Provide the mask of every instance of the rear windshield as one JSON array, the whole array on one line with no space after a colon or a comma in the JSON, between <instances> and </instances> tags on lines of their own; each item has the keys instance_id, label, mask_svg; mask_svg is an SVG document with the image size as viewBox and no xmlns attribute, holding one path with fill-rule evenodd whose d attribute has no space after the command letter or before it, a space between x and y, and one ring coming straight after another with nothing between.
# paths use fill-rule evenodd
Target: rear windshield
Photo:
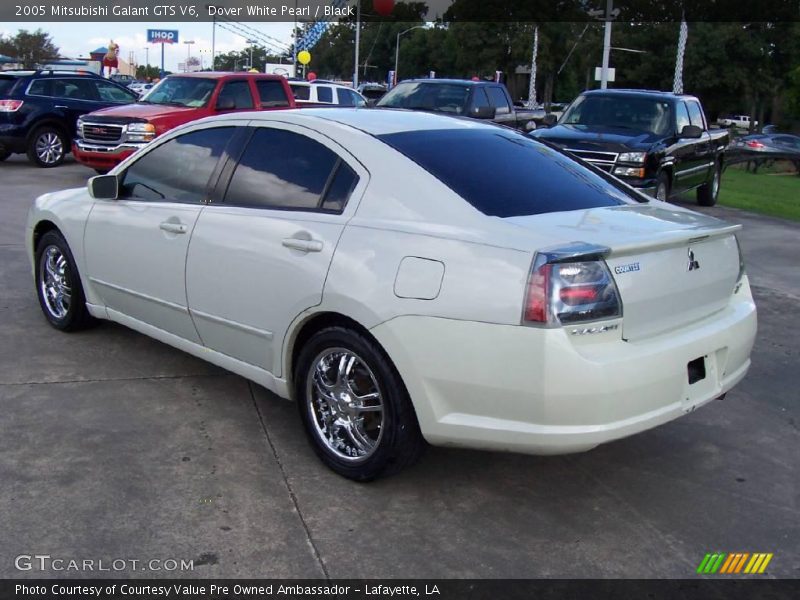
<instances>
[{"instance_id":1,"label":"rear windshield","mask_svg":"<svg viewBox=\"0 0 800 600\"><path fill-rule=\"evenodd\" d=\"M405 82L399 84L379 100L377 107L401 108L458 114L462 114L465 110L470 92L470 84L453 84L418 82Z\"/></svg>"},{"instance_id":2,"label":"rear windshield","mask_svg":"<svg viewBox=\"0 0 800 600\"><path fill-rule=\"evenodd\" d=\"M17 81L17 78L12 76L0 76L0 96L6 95L10 94L10 93Z\"/></svg>"},{"instance_id":3,"label":"rear windshield","mask_svg":"<svg viewBox=\"0 0 800 600\"><path fill-rule=\"evenodd\" d=\"M483 127L479 129L457 129L414 131L379 135L378 138L402 153L435 176L483 214L501 218L629 204L642 200L626 192L622 186L546 145L517 133L499 128Z\"/></svg>"}]
</instances>

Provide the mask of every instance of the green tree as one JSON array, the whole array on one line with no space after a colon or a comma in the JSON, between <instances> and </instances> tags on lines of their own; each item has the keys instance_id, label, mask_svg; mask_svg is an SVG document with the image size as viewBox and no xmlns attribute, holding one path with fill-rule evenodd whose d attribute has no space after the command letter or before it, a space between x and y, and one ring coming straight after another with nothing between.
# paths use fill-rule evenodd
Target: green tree
<instances>
[{"instance_id":1,"label":"green tree","mask_svg":"<svg viewBox=\"0 0 800 600\"><path fill-rule=\"evenodd\" d=\"M34 68L38 65L59 58L59 48L55 46L49 34L40 29L35 31L19 30L16 35L9 37L0 36L0 54L4 54L19 60L25 68Z\"/></svg>"}]
</instances>

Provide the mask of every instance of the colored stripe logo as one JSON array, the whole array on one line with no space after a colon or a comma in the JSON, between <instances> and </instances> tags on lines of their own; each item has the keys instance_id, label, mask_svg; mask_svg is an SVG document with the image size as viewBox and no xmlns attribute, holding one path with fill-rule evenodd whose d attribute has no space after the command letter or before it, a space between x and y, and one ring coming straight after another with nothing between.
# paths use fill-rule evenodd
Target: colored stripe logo
<instances>
[{"instance_id":1,"label":"colored stripe logo","mask_svg":"<svg viewBox=\"0 0 800 600\"><path fill-rule=\"evenodd\" d=\"M702 560L696 571L699 574L763 574L773 557L773 553L707 553Z\"/></svg>"}]
</instances>

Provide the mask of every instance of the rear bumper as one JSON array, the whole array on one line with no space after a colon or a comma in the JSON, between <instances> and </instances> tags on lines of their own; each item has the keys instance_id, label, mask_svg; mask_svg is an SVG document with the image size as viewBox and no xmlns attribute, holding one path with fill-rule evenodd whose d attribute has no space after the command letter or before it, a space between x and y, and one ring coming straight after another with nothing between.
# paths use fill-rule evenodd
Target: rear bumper
<instances>
[{"instance_id":1,"label":"rear bumper","mask_svg":"<svg viewBox=\"0 0 800 600\"><path fill-rule=\"evenodd\" d=\"M620 328L597 335L573 336L564 329L544 329L412 316L397 318L373 328L372 332L392 358L410 392L424 437L431 443L539 454L574 453L658 426L685 414L726 393L744 377L750 365L750 353L756 333L756 310L746 282L725 309L687 327L634 343L621 340ZM703 357L707 377L691 385L688 380L687 363Z\"/></svg>"},{"instance_id":2,"label":"rear bumper","mask_svg":"<svg viewBox=\"0 0 800 600\"><path fill-rule=\"evenodd\" d=\"M107 146L88 142L78 139L73 142L72 151L74 156L77 161L91 168L105 170L110 170L141 148L145 147L147 144L126 143L113 146Z\"/></svg>"},{"instance_id":3,"label":"rear bumper","mask_svg":"<svg viewBox=\"0 0 800 600\"><path fill-rule=\"evenodd\" d=\"M20 126L18 135L5 131L0 137L0 151L8 151L14 153L21 153L26 151L26 133Z\"/></svg>"}]
</instances>

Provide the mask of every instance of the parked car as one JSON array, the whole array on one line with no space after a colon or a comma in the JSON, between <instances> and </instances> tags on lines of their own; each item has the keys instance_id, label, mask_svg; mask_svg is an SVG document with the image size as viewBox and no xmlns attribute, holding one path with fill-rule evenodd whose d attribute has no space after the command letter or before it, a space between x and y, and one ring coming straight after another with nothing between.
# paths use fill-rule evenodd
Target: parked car
<instances>
[{"instance_id":1,"label":"parked car","mask_svg":"<svg viewBox=\"0 0 800 600\"><path fill-rule=\"evenodd\" d=\"M705 206L715 205L718 196L725 152L731 137L726 130L709 130L701 104L696 97L656 91L615 89L586 91L573 102L554 126L550 116L544 121L552 127L539 129L530 135L547 141L569 151L578 157L621 179L626 183L661 200L667 200L671 195L696 190L698 204Z\"/></svg>"},{"instance_id":2,"label":"parked car","mask_svg":"<svg viewBox=\"0 0 800 600\"><path fill-rule=\"evenodd\" d=\"M723 117L719 118L717 122L721 127L733 127L735 128L749 130L750 126L757 127L759 122L756 120L752 120L750 116L746 115L732 115L734 116Z\"/></svg>"},{"instance_id":3,"label":"parked car","mask_svg":"<svg viewBox=\"0 0 800 600\"><path fill-rule=\"evenodd\" d=\"M389 92L385 85L373 83L366 83L358 86L358 92L366 99L368 106L373 106L379 100Z\"/></svg>"},{"instance_id":4,"label":"parked car","mask_svg":"<svg viewBox=\"0 0 800 600\"><path fill-rule=\"evenodd\" d=\"M302 107L318 105L332 105L352 107L361 107L367 105L367 100L359 93L348 86L327 81L315 80L310 82L301 80L290 80L289 85L293 93L295 101L298 107Z\"/></svg>"},{"instance_id":5,"label":"parked car","mask_svg":"<svg viewBox=\"0 0 800 600\"><path fill-rule=\"evenodd\" d=\"M541 121L546 113L541 109L525 109L515 107L504 84L492 82L450 79L419 79L400 82L376 103L376 108L400 108L488 120L524 131L536 129L536 121Z\"/></svg>"},{"instance_id":6,"label":"parked car","mask_svg":"<svg viewBox=\"0 0 800 600\"><path fill-rule=\"evenodd\" d=\"M789 134L780 133L776 134L766 134L762 133L749 135L738 138L733 145L734 148L746 154L751 154L756 155L760 158L775 158L800 159L800 136Z\"/></svg>"},{"instance_id":7,"label":"parked car","mask_svg":"<svg viewBox=\"0 0 800 600\"><path fill-rule=\"evenodd\" d=\"M138 98L135 94L123 86L88 72L62 71L0 71L0 162L14 153L27 153L29 160L39 167L54 167L60 165L69 151L76 132L76 120L82 115L100 109L134 102Z\"/></svg>"},{"instance_id":8,"label":"parked car","mask_svg":"<svg viewBox=\"0 0 800 600\"><path fill-rule=\"evenodd\" d=\"M295 104L285 78L281 76L253 73L202 72L168 76L155 86L137 103L91 113L78 120L77 129L78 135L73 146L73 153L79 162L102 173L108 171L139 149L147 145L157 136L179 125L212 115L235 111L270 110L294 108Z\"/></svg>"},{"instance_id":9,"label":"parked car","mask_svg":"<svg viewBox=\"0 0 800 600\"><path fill-rule=\"evenodd\" d=\"M25 242L43 315L56 330L75 331L96 318L113 320L257 382L282 397L295 399L312 447L329 467L347 477L365 481L411 464L429 443L545 454L577 452L660 425L724 395L746 375L756 328L756 312L735 234L739 227L682 208L652 201L607 174L587 166L561 151L507 128L429 113L324 108L216 117L195 122L165 134L87 187L40 196L30 208Z\"/></svg>"},{"instance_id":10,"label":"parked car","mask_svg":"<svg viewBox=\"0 0 800 600\"><path fill-rule=\"evenodd\" d=\"M139 81L128 84L128 88L136 93L140 96L142 96L155 86L155 84L148 82L137 82Z\"/></svg>"}]
</instances>

